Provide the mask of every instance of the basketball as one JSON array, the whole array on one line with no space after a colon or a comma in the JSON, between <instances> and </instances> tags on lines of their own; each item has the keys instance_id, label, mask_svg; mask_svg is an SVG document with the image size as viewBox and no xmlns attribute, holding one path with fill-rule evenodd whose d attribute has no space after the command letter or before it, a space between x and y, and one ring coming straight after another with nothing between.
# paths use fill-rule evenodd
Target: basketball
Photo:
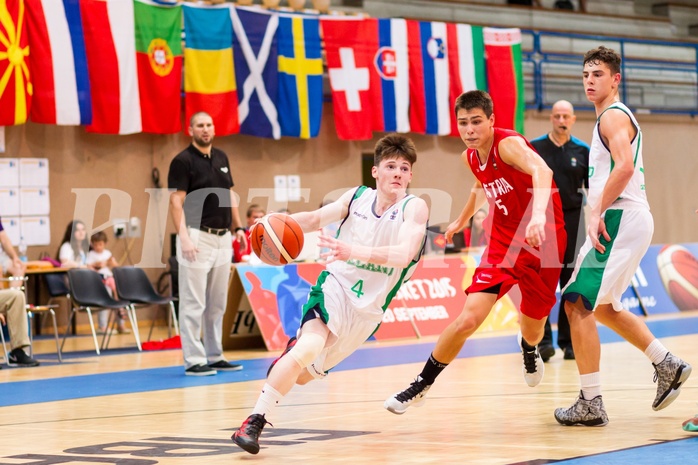
<instances>
[{"instance_id":1,"label":"basketball","mask_svg":"<svg viewBox=\"0 0 698 465\"><path fill-rule=\"evenodd\" d=\"M251 247L255 254L266 264L277 266L288 264L299 256L304 244L304 235L300 226L291 216L280 213L273 213L262 218L254 226L250 235Z\"/></svg>"},{"instance_id":2,"label":"basketball","mask_svg":"<svg viewBox=\"0 0 698 465\"><path fill-rule=\"evenodd\" d=\"M698 260L693 256L689 250L682 246L678 245L667 245L662 248L657 257L657 261L659 273L667 293L679 310L693 310L698 309Z\"/></svg>"}]
</instances>

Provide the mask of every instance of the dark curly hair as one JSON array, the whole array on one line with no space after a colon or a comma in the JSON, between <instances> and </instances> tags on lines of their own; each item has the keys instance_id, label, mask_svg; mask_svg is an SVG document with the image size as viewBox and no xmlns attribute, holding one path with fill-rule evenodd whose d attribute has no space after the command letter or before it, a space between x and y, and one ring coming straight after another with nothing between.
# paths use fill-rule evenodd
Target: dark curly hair
<instances>
[{"instance_id":1,"label":"dark curly hair","mask_svg":"<svg viewBox=\"0 0 698 465\"><path fill-rule=\"evenodd\" d=\"M604 46L600 46L591 50L590 50L585 54L583 64L585 66L590 62L594 64L603 63L607 65L613 75L620 73L621 63L621 58L618 52Z\"/></svg>"}]
</instances>

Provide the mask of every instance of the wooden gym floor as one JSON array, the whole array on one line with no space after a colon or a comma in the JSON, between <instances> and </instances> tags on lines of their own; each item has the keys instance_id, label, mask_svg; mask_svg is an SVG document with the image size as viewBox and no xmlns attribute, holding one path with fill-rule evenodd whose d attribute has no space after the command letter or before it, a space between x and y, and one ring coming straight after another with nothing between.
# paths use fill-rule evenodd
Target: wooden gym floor
<instances>
[{"instance_id":1,"label":"wooden gym floor","mask_svg":"<svg viewBox=\"0 0 698 465\"><path fill-rule=\"evenodd\" d=\"M275 427L267 426L262 434L260 455L252 456L237 448L228 437L247 416L254 404L270 361L278 354L260 350L227 352L228 359L244 363L244 370L205 378L184 377L180 350L137 353L132 335L116 335L109 350L96 357L88 336L69 338L63 364L57 363L52 339L35 340L35 353L43 365L36 368L7 368L0 369L0 465L71 463L170 464L288 463L319 464L350 463L408 464L424 463L457 464L656 464L691 463L698 454L698 434L683 432L681 423L698 412L698 312L668 318L647 320L651 328L667 347L697 368L672 406L657 413L650 408L655 395L652 366L643 354L602 327L602 374L604 401L611 422L605 428L561 427L554 421L553 410L573 403L579 389L575 362L563 360L559 350L547 365L542 384L530 389L522 379L521 360L513 333L492 333L473 338L432 388L424 405L398 417L383 409L384 398L405 387L419 372L434 343L434 339L393 343L368 343L323 381L295 387L269 419Z\"/></svg>"}]
</instances>

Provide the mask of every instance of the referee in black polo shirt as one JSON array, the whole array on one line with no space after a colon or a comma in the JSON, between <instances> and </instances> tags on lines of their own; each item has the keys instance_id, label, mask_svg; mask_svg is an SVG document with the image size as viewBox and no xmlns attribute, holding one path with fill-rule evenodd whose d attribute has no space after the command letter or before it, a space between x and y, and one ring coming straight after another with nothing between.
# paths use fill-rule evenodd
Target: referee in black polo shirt
<instances>
[{"instance_id":1,"label":"referee in black polo shirt","mask_svg":"<svg viewBox=\"0 0 698 465\"><path fill-rule=\"evenodd\" d=\"M179 308L180 328L185 369L185 374L191 376L208 376L217 374L217 370L234 371L242 369L241 365L231 364L225 360L222 347L222 324L227 302L228 286L232 256L232 239L230 231L232 225L239 241L246 246L246 239L240 218L236 199L232 190L233 182L227 156L223 151L212 147L215 131L212 117L204 112L198 112L191 117L189 131L193 142L172 160L168 176L168 187L175 190L170 197L172 216L177 232L177 257L179 265ZM203 342L200 336L203 324Z\"/></svg>"},{"instance_id":2,"label":"referee in black polo shirt","mask_svg":"<svg viewBox=\"0 0 698 465\"><path fill-rule=\"evenodd\" d=\"M571 135L571 129L576 120L572 104L564 100L560 100L553 105L551 117L552 131L530 142L553 172L553 178L559 190L564 215L567 244L562 271L560 277L560 288L564 287L572 276L576 257L586 235L582 214L584 202L584 189L588 189L589 145ZM565 359L575 359L572 344L568 319L564 309L564 301L559 308L557 345L563 350ZM538 346L542 359L546 362L555 354L549 317L545 325L545 334Z\"/></svg>"}]
</instances>

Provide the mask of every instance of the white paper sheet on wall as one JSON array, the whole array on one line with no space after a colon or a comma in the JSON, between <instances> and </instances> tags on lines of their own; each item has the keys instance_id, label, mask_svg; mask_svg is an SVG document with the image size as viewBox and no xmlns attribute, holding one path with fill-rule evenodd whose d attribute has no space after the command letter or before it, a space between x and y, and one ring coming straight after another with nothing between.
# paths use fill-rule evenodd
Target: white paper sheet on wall
<instances>
[{"instance_id":1,"label":"white paper sheet on wall","mask_svg":"<svg viewBox=\"0 0 698 465\"><path fill-rule=\"evenodd\" d=\"M48 215L50 211L49 191L48 187L20 187L20 216L41 215Z\"/></svg>"},{"instance_id":2,"label":"white paper sheet on wall","mask_svg":"<svg viewBox=\"0 0 698 465\"><path fill-rule=\"evenodd\" d=\"M21 229L20 227L21 234L27 246L50 245L50 225L48 216L32 217L20 217Z\"/></svg>"},{"instance_id":3,"label":"white paper sheet on wall","mask_svg":"<svg viewBox=\"0 0 698 465\"><path fill-rule=\"evenodd\" d=\"M3 228L6 232L10 240L14 246L18 245L20 241L21 234L20 217L2 217L1 221L2 221Z\"/></svg>"},{"instance_id":4,"label":"white paper sheet on wall","mask_svg":"<svg viewBox=\"0 0 698 465\"><path fill-rule=\"evenodd\" d=\"M20 213L20 205L19 188L15 187L0 187L0 217L11 216L18 216Z\"/></svg>"},{"instance_id":5,"label":"white paper sheet on wall","mask_svg":"<svg viewBox=\"0 0 698 465\"><path fill-rule=\"evenodd\" d=\"M21 158L19 161L19 184L23 187L27 186L48 187L49 183L49 176L48 159L44 158Z\"/></svg>"},{"instance_id":6,"label":"white paper sheet on wall","mask_svg":"<svg viewBox=\"0 0 698 465\"><path fill-rule=\"evenodd\" d=\"M15 187L19 186L19 164L17 158L0 158L0 187Z\"/></svg>"}]
</instances>

